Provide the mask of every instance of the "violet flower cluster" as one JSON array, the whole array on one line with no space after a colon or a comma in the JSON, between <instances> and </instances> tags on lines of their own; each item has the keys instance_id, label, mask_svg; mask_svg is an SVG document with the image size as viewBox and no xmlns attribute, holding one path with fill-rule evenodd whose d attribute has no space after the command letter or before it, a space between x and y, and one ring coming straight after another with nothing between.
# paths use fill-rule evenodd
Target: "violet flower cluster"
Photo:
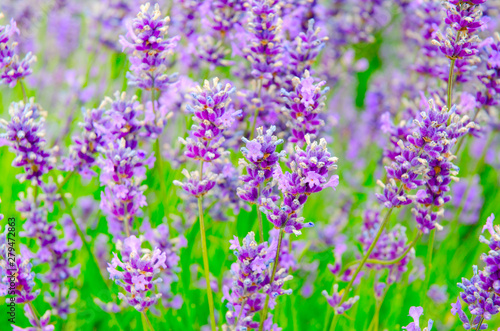
<instances>
[{"instance_id":1,"label":"violet flower cluster","mask_svg":"<svg viewBox=\"0 0 500 331\"><path fill-rule=\"evenodd\" d=\"M292 80L293 84L294 90L289 92L282 89L282 93L285 103L283 110L289 117L289 122L286 124L290 127L291 133L291 137L289 141L302 147L306 144L305 136L309 135L311 140L317 138L319 129L323 127L326 123L319 116L325 106L324 101L326 98L325 94L328 92L329 88L321 88L327 82L323 81L314 84L314 78L310 76L310 72L306 70L302 78L296 77Z\"/></svg>"},{"instance_id":2,"label":"violet flower cluster","mask_svg":"<svg viewBox=\"0 0 500 331\"><path fill-rule=\"evenodd\" d=\"M250 47L244 51L246 58L251 62L251 75L256 79L262 80L263 86L268 86L273 83L275 78L280 71L282 64L281 58L282 48L282 43L280 31L281 29L281 21L278 15L280 0L254 0L250 2L251 21L249 23L249 32L251 35Z\"/></svg>"},{"instance_id":3,"label":"violet flower cluster","mask_svg":"<svg viewBox=\"0 0 500 331\"><path fill-rule=\"evenodd\" d=\"M83 117L83 122L78 123L81 128L80 136L73 136L73 144L70 146L68 156L62 159L63 165L61 168L65 171L76 171L84 178L92 178L98 174L91 168L96 164L98 151L99 149L104 147L106 143L106 135L107 131L104 117L105 111L102 107L96 109L82 109Z\"/></svg>"},{"instance_id":4,"label":"violet flower cluster","mask_svg":"<svg viewBox=\"0 0 500 331\"><path fill-rule=\"evenodd\" d=\"M20 34L20 32L14 19L11 20L9 25L0 25L0 83L5 84L12 88L22 79L28 76L32 73L31 64L36 61L36 57L31 52L27 53L23 59L20 59L16 49L17 47L17 42L13 40L13 36ZM3 17L2 13L0 13L0 19L4 18Z\"/></svg>"},{"instance_id":5,"label":"violet flower cluster","mask_svg":"<svg viewBox=\"0 0 500 331\"><path fill-rule=\"evenodd\" d=\"M277 236L274 236L270 244L265 243L256 243L254 232L250 232L244 237L242 246L236 236L230 241L232 249L237 258L236 262L232 264L231 268L232 282L230 286L224 286L223 290L224 296L224 301L228 301L227 305L226 321L225 330L236 330L257 329L259 326L259 322L254 320L254 315L263 310L267 295L269 295L269 308L274 309L277 297L284 294L291 294L292 290L283 290L283 283L293 278L287 274L285 268L281 268L276 272L274 280L271 281L271 274L269 266L273 261L276 255L277 245ZM271 327L265 325L264 330L271 330ZM272 322L272 315L263 317L267 320L270 316Z\"/></svg>"},{"instance_id":6,"label":"violet flower cluster","mask_svg":"<svg viewBox=\"0 0 500 331\"><path fill-rule=\"evenodd\" d=\"M141 207L148 205L144 193L145 187L141 186L141 182L145 178L146 166L151 168L155 160L154 156L147 157L146 153L141 150L135 150L126 146L126 140L123 138L117 141L109 141L107 148L102 150L104 156L98 161L102 168L100 180L105 189L101 194L101 207L108 220L108 226L110 233L114 235L115 240L123 238L124 235L129 236L133 227L133 222L136 216L141 215Z\"/></svg>"},{"instance_id":7,"label":"violet flower cluster","mask_svg":"<svg viewBox=\"0 0 500 331\"><path fill-rule=\"evenodd\" d=\"M269 198L272 190L269 186L274 170L279 166L279 158L286 155L284 151L278 152L276 150L279 145L283 143L283 139L278 139L274 134L276 127L272 126L264 133L263 127L256 128L257 137L250 141L243 137L242 139L246 146L241 148L242 153L247 160L240 159L239 164L245 166L248 174L240 176L240 180L243 182L243 186L238 188L237 194L241 199L250 203L256 203L262 206L261 195L265 198Z\"/></svg>"},{"instance_id":8,"label":"violet flower cluster","mask_svg":"<svg viewBox=\"0 0 500 331\"><path fill-rule=\"evenodd\" d=\"M452 198L445 193L450 191L450 182L458 179L454 176L458 173L458 169L453 163L452 148L458 138L464 136L472 128L476 127L475 123L468 121L468 116L461 117L455 113L455 108L448 110L444 105L440 110L433 102L429 102L429 111L420 113L420 118L413 121L416 125L411 134L406 137L406 144L401 140L397 141L401 155L395 156L395 160L391 165L386 167L389 183L385 185L379 182L384 189L383 194L377 194L377 198L388 208L411 204L414 200L418 205L412 211L418 224L419 229L426 233L438 226L437 219L443 210L433 211L432 207L440 208ZM407 192L422 187L414 196L410 196Z\"/></svg>"},{"instance_id":9,"label":"violet flower cluster","mask_svg":"<svg viewBox=\"0 0 500 331\"><path fill-rule=\"evenodd\" d=\"M31 101L25 105L22 101L17 103L12 103L9 108L9 113L11 117L10 123L0 118L0 127L7 132L1 134L0 138L4 138L9 145L10 150L17 155L12 164L15 167L23 167L25 172L15 176L21 182L28 180L38 185L42 184L42 176L53 168L55 160L51 155L51 151L47 149L46 145L44 125L45 111L38 105Z\"/></svg>"},{"instance_id":10,"label":"violet flower cluster","mask_svg":"<svg viewBox=\"0 0 500 331\"><path fill-rule=\"evenodd\" d=\"M152 7L147 3L141 6L141 10L128 28L127 37L131 39L129 42L126 37L120 36L120 42L123 46L123 50L128 49L132 50L131 64L131 68L132 73L128 74L129 84L147 90L152 90L163 91L172 83L176 76L168 76L165 72L169 64L168 58L177 44L179 37L167 38L169 17L161 18L161 12L157 3Z\"/></svg>"},{"instance_id":11,"label":"violet flower cluster","mask_svg":"<svg viewBox=\"0 0 500 331\"><path fill-rule=\"evenodd\" d=\"M305 138L307 145L304 151L295 145L295 152L291 154L287 163L292 172L283 172L280 166L276 168L273 175L275 181L282 194L283 198L279 206L275 202L268 198L260 209L265 212L270 222L278 229L284 229L285 233L293 233L297 235L301 234L300 230L304 227L313 227L313 222L303 223L303 218L298 216L298 213L306 202L309 195L313 193L317 193L326 188L331 187L335 189L339 182L339 177L336 175L329 177L329 171L337 168L336 163L338 159L332 156L327 149L325 140L311 142L310 138L307 134Z\"/></svg>"},{"instance_id":12,"label":"violet flower cluster","mask_svg":"<svg viewBox=\"0 0 500 331\"><path fill-rule=\"evenodd\" d=\"M408 316L412 317L414 321L412 322L408 325L402 328L408 331L431 331L434 322L430 318L429 320L426 327L421 328L419 320L420 318L423 314L423 309L422 307L418 307L412 306L409 311L409 315Z\"/></svg>"},{"instance_id":13,"label":"violet flower cluster","mask_svg":"<svg viewBox=\"0 0 500 331\"><path fill-rule=\"evenodd\" d=\"M162 270L168 268L165 263L167 258L166 253L157 248L152 251L143 252L141 248L141 240L132 235L124 240L117 243L117 248L120 252L121 258L115 253L113 258L109 264L107 269L111 279L125 291L125 293L119 292L119 298L126 301L130 305L140 312L147 310L158 302L162 295L154 290L154 285L162 282L163 278L158 277Z\"/></svg>"},{"instance_id":14,"label":"violet flower cluster","mask_svg":"<svg viewBox=\"0 0 500 331\"><path fill-rule=\"evenodd\" d=\"M69 291L66 283L71 278L77 278L80 272L80 265L70 266L70 262L73 252L79 250L82 244L71 219L68 215L64 215L59 222L63 228L64 238L60 238L60 233L56 228L56 222L49 222L47 209L43 206L39 206L40 201L34 197L30 188L27 195L21 194L20 201L16 202L16 210L21 213L21 217L25 219L23 227L23 232L20 232L20 236L35 239L38 246L38 250L35 254L26 250L24 254L29 254L35 258L36 264L47 263L50 268L45 274L41 275L41 280L50 285L51 291L55 293L53 297L46 292L44 298L52 307L53 313L65 319L71 311L70 306L76 299L76 291Z\"/></svg>"},{"instance_id":15,"label":"violet flower cluster","mask_svg":"<svg viewBox=\"0 0 500 331\"><path fill-rule=\"evenodd\" d=\"M479 271L477 266L473 266L474 273L471 279L462 278L462 282L456 285L462 290L456 303L452 304L451 312L454 315L458 314L459 318L463 324L464 329L468 330L473 329L487 329L487 324L481 322L489 320L500 311L500 275L499 270L500 260L497 252L500 248L500 229L493 225L494 215L492 214L487 220L485 225L482 231L488 230L491 236L490 241L480 235L480 242L487 244L491 250L487 254L483 253L481 258L485 263L485 267ZM461 298L467 306L472 317L470 319L462 309Z\"/></svg>"}]
</instances>

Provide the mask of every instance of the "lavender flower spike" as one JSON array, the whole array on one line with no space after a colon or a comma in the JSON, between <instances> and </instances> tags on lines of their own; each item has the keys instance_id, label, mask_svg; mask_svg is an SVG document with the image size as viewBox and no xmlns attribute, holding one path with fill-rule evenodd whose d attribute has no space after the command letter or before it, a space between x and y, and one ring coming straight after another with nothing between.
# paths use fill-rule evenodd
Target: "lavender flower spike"
<instances>
[{"instance_id":1,"label":"lavender flower spike","mask_svg":"<svg viewBox=\"0 0 500 331\"><path fill-rule=\"evenodd\" d=\"M142 89L163 91L174 81L176 75L169 76L165 74L166 69L169 63L168 56L170 56L180 37L166 38L170 21L169 17L161 18L161 12L158 4L155 4L153 10L150 10L150 2L140 6L141 10L128 28L127 37L131 38L132 42L128 41L125 37L120 36L120 42L123 46L123 50L129 48L133 51L130 60L132 64L130 68L133 73L127 73L127 77L130 85L136 86Z\"/></svg>"},{"instance_id":2,"label":"lavender flower spike","mask_svg":"<svg viewBox=\"0 0 500 331\"><path fill-rule=\"evenodd\" d=\"M410 308L408 317L409 316L411 316L414 320L414 322L412 322L407 326L402 328L407 330L408 331L431 331L432 329L433 323L432 319L428 321L428 325L422 329L420 328L419 319L422 314L423 316L423 308L421 307L416 307L414 306Z\"/></svg>"},{"instance_id":3,"label":"lavender flower spike","mask_svg":"<svg viewBox=\"0 0 500 331\"><path fill-rule=\"evenodd\" d=\"M125 242L118 241L117 247L121 254L121 260L115 252L113 258L107 269L110 274L110 279L115 280L116 284L122 287L126 293L119 293L119 298L127 301L128 304L140 312L144 311L156 304L161 296L161 294L154 294L154 285L163 279L158 277L162 269L166 268L166 254L156 248L143 254L141 247L141 240L134 236L130 236L123 241Z\"/></svg>"},{"instance_id":4,"label":"lavender flower spike","mask_svg":"<svg viewBox=\"0 0 500 331\"><path fill-rule=\"evenodd\" d=\"M10 25L0 25L0 84L2 83L7 85L12 88L16 85L18 81L28 76L32 73L31 66L32 62L36 62L37 58L30 52L21 60L19 60L19 56L16 52L17 42L11 40L15 34L21 34L14 19L11 18ZM4 16L0 13L0 19Z\"/></svg>"},{"instance_id":5,"label":"lavender flower spike","mask_svg":"<svg viewBox=\"0 0 500 331\"><path fill-rule=\"evenodd\" d=\"M335 284L333 288L333 292L331 296L329 296L327 291L323 289L322 293L326 298L329 305L334 308L336 314L342 314L346 312L348 310L359 300L359 296L355 296L350 298L341 304L340 304L342 297L345 293L341 294L339 294L338 289L338 284Z\"/></svg>"},{"instance_id":6,"label":"lavender flower spike","mask_svg":"<svg viewBox=\"0 0 500 331\"><path fill-rule=\"evenodd\" d=\"M231 103L231 95L236 89L229 84L223 86L219 82L218 78L214 78L211 83L207 80L204 82L203 89L199 86L197 88L197 93L193 93L192 96L195 102L194 106L187 105L187 110L193 114L193 120L198 124L192 126L189 136L186 140L178 138L186 146L187 150L185 154L187 157L206 162L210 162L219 158L223 152L221 146L224 141L223 133L225 129L231 126L235 117L241 113L241 111L235 111Z\"/></svg>"},{"instance_id":7,"label":"lavender flower spike","mask_svg":"<svg viewBox=\"0 0 500 331\"><path fill-rule=\"evenodd\" d=\"M0 138L4 138L8 143L12 152L16 153L16 157L13 161L12 165L16 167L23 167L25 172L16 176L21 182L29 180L41 186L42 181L41 177L53 168L55 161L50 152L46 150L46 144L44 126L46 112L38 105L31 101L25 105L24 102L12 103L9 108L9 113L11 117L10 123L0 118L0 127L7 132L0 134Z\"/></svg>"}]
</instances>

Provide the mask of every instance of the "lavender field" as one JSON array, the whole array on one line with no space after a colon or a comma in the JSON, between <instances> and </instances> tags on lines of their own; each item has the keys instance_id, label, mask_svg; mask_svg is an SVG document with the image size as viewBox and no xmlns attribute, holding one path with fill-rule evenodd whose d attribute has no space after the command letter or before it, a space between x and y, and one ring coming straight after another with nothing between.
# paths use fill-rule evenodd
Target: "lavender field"
<instances>
[{"instance_id":1,"label":"lavender field","mask_svg":"<svg viewBox=\"0 0 500 331\"><path fill-rule=\"evenodd\" d=\"M50 331L55 330L297 331L384 330L500 330L500 219L500 128L500 0L161 0L157 3L134 0L0 0L0 330Z\"/></svg>"}]
</instances>

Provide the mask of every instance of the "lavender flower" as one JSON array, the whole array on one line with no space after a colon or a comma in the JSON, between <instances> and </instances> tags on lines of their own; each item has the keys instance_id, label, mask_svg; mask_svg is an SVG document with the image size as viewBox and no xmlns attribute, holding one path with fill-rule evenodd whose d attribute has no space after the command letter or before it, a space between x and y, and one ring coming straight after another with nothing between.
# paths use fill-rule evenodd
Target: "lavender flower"
<instances>
[{"instance_id":1,"label":"lavender flower","mask_svg":"<svg viewBox=\"0 0 500 331\"><path fill-rule=\"evenodd\" d=\"M242 188L238 188L238 196L243 200L253 203L257 203L260 195L259 192L263 190L266 183L271 179L273 172L278 165L279 158L285 155L285 151L277 152L276 149L283 141L272 134L276 131L276 126L271 126L264 135L262 127L257 128L257 137L250 141L243 137L242 139L246 146L240 149L248 162L241 160L239 161L240 165L244 165L247 170L247 175L243 175L239 178L244 183Z\"/></svg>"},{"instance_id":2,"label":"lavender flower","mask_svg":"<svg viewBox=\"0 0 500 331\"><path fill-rule=\"evenodd\" d=\"M334 284L333 288L333 292L331 296L330 296L326 290L322 291L322 293L326 298L329 305L334 308L336 314L342 314L346 312L348 310L359 300L359 296L355 296L348 299L341 304L340 303L342 297L345 293L340 294L338 291L338 284Z\"/></svg>"},{"instance_id":3,"label":"lavender flower","mask_svg":"<svg viewBox=\"0 0 500 331\"><path fill-rule=\"evenodd\" d=\"M235 236L231 243L230 249L234 250L237 260L231 267L231 273L233 281L231 287L223 286L224 300L228 301L227 305L228 309L226 316L226 320L231 330L255 329L259 327L259 322L252 320L255 314L264 309L264 305L267 294L270 297L269 306L272 310L276 304L276 298L280 295L287 294L291 294L293 290L282 290L283 283L293 278L291 276L287 276L284 268L277 270L274 281L270 281L271 276L269 266L275 258L277 246L276 236L269 246L267 243L256 243L254 232L249 232L243 240L243 245L240 246L239 239Z\"/></svg>"},{"instance_id":4,"label":"lavender flower","mask_svg":"<svg viewBox=\"0 0 500 331\"><path fill-rule=\"evenodd\" d=\"M224 141L223 133L225 129L231 126L235 118L241 111L235 111L232 106L230 95L236 90L229 83L223 87L219 82L218 78L214 78L212 84L208 81L204 82L203 89L197 88L198 93L192 95L195 102L194 106L187 105L187 110L193 114L193 120L198 124L192 126L189 136L186 140L178 138L186 146L187 150L185 154L187 157L206 162L210 162L217 159L222 155L223 151L221 147Z\"/></svg>"},{"instance_id":5,"label":"lavender flower","mask_svg":"<svg viewBox=\"0 0 500 331\"><path fill-rule=\"evenodd\" d=\"M161 252L157 247L152 251L146 251L146 253L142 253L141 246L141 242L136 236L130 236L122 242L117 242L117 247L121 254L121 259L115 252L113 258L107 269L110 274L110 279L113 279L118 285L124 289L126 294L119 293L119 298L126 301L129 305L134 307L139 312L145 311L156 304L161 297L161 294L154 294L154 285L161 282L162 278L157 277L161 270L167 267L165 263L167 257L165 252Z\"/></svg>"},{"instance_id":6,"label":"lavender flower","mask_svg":"<svg viewBox=\"0 0 500 331\"><path fill-rule=\"evenodd\" d=\"M0 83L8 85L12 88L22 79L28 76L32 73L31 64L36 61L36 56L32 55L31 52L26 54L24 58L21 61L16 51L17 42L13 41L12 39L15 34L21 34L13 18L12 20L11 18L10 25L0 25ZM0 20L3 16L0 12Z\"/></svg>"},{"instance_id":7,"label":"lavender flower","mask_svg":"<svg viewBox=\"0 0 500 331\"><path fill-rule=\"evenodd\" d=\"M250 62L252 68L251 75L256 79L263 80L263 86L269 86L273 81L279 72L282 65L281 58L282 46L280 30L281 30L281 21L278 16L279 4L279 0L253 0L250 4L251 8L250 11L252 15L249 25L249 32L251 35L251 46L243 51Z\"/></svg>"},{"instance_id":8,"label":"lavender flower","mask_svg":"<svg viewBox=\"0 0 500 331\"><path fill-rule=\"evenodd\" d=\"M474 34L482 25L481 17L482 13L478 4L460 1L455 3L451 2L445 2L447 16L445 22L448 26L445 37L439 30L436 32L438 40L434 38L433 42L446 57L452 60L460 59L470 57L477 54L477 44L479 40L478 36Z\"/></svg>"},{"instance_id":9,"label":"lavender flower","mask_svg":"<svg viewBox=\"0 0 500 331\"><path fill-rule=\"evenodd\" d=\"M290 142L295 143L302 147L305 143L305 136L309 135L311 139L316 139L319 129L324 125L324 121L319 117L324 108L325 95L330 88L320 88L326 83L324 80L314 85L314 79L310 76L309 71L305 70L302 78L296 77L292 80L294 89L293 91L287 92L283 88L281 92L284 97L286 105L283 109L290 119L287 125L291 128L292 137L290 138Z\"/></svg>"},{"instance_id":10,"label":"lavender flower","mask_svg":"<svg viewBox=\"0 0 500 331\"><path fill-rule=\"evenodd\" d=\"M42 176L52 169L55 161L51 156L51 153L46 148L45 132L43 127L46 114L40 107L31 101L26 105L22 102L12 103L9 108L9 113L11 117L10 123L0 118L0 128L4 129L6 132L0 135L0 138L6 139L11 151L15 153L16 157L11 165L17 167L23 167L26 172L16 175L17 179L22 182L28 180L40 185L42 181Z\"/></svg>"},{"instance_id":11,"label":"lavender flower","mask_svg":"<svg viewBox=\"0 0 500 331\"><path fill-rule=\"evenodd\" d=\"M163 280L157 284L158 291L161 295L161 300L164 307L178 309L182 306L182 297L179 295L175 296L172 294L171 285L178 280L177 273L181 272L178 266L180 259L180 249L187 246L187 241L182 235L176 238L170 238L169 230L167 225L163 224L158 225L156 228L151 228L150 222L144 222L141 228L144 234L144 238L151 246L159 249L165 256L165 266L158 277Z\"/></svg>"},{"instance_id":12,"label":"lavender flower","mask_svg":"<svg viewBox=\"0 0 500 331\"><path fill-rule=\"evenodd\" d=\"M15 294L11 297L15 299L15 303L20 304L31 302L37 298L40 293L40 289L35 290L35 281L34 283L35 273L31 271L32 265L29 258L24 257L18 254L15 259L10 259L9 262L5 259L0 259L0 265L2 281L2 284L9 284L4 286L0 287L0 294L3 298L11 294L9 288L14 288ZM1 246L2 257L7 250L11 252L10 247L7 247L7 243ZM13 300L6 298L6 302L8 303Z\"/></svg>"},{"instance_id":13,"label":"lavender flower","mask_svg":"<svg viewBox=\"0 0 500 331\"><path fill-rule=\"evenodd\" d=\"M104 192L101 192L101 207L103 211L108 217L108 221L109 231L115 236L115 240L120 239L123 234L129 234L134 218L141 213L141 208L147 204L146 199L143 192L145 188L139 185L145 177L146 170L145 166L152 167L154 160L153 156L146 158L145 152L138 150L134 150L126 146L126 141L122 138L121 140L109 143L108 149L104 150L105 158L100 158L99 163L103 170L100 178L101 184L106 186Z\"/></svg>"},{"instance_id":14,"label":"lavender flower","mask_svg":"<svg viewBox=\"0 0 500 331\"><path fill-rule=\"evenodd\" d=\"M432 331L433 321L429 319L427 326L422 329L421 330L419 322L420 316L424 315L423 314L423 309L422 307L418 307L412 306L409 311L409 315L407 315L413 318L414 322L412 322L407 326L402 328L411 331Z\"/></svg>"},{"instance_id":15,"label":"lavender flower","mask_svg":"<svg viewBox=\"0 0 500 331\"><path fill-rule=\"evenodd\" d=\"M300 230L304 227L313 227L313 223L303 223L303 218L298 217L298 212L305 203L310 194L319 192L328 187L335 188L338 184L338 176L335 175L329 178L329 170L336 169L337 158L331 156L327 149L325 140L321 139L318 145L317 141L312 142L307 134L306 138L307 148L303 150L296 146L295 153L291 154L287 163L292 171L284 173L279 166L274 172L274 178L277 183L279 189L283 195L283 199L279 207L271 199L267 199L265 205L260 209L265 212L272 224L277 228L283 229L287 233L301 234Z\"/></svg>"},{"instance_id":16,"label":"lavender flower","mask_svg":"<svg viewBox=\"0 0 500 331\"><path fill-rule=\"evenodd\" d=\"M80 136L73 137L73 143L69 149L69 156L63 158L62 162L63 162L62 170L69 171L76 171L84 178L90 178L98 174L90 168L96 164L98 149L104 147L106 143L107 130L104 118L105 111L102 107L97 109L82 109L84 116L84 121L79 123L79 125L82 129Z\"/></svg>"},{"instance_id":17,"label":"lavender flower","mask_svg":"<svg viewBox=\"0 0 500 331\"><path fill-rule=\"evenodd\" d=\"M49 325L51 314L50 310L46 311L38 320L38 317L35 317L35 312L32 311L31 307L25 305L24 307L25 315L28 319L32 327L24 328L19 327L15 325L10 325L13 327L13 331L53 331L55 328L55 326L50 324Z\"/></svg>"},{"instance_id":18,"label":"lavender flower","mask_svg":"<svg viewBox=\"0 0 500 331\"><path fill-rule=\"evenodd\" d=\"M375 247L370 255L370 259L386 261L397 259L405 253L408 248L406 233L406 229L399 224L394 226L391 230L384 230L381 235ZM381 225L381 219L378 211L367 210L364 215L364 221L361 235L357 238L360 242L364 252L366 252L372 243ZM388 269L388 274L387 283L390 284L400 280L402 276L407 270L408 263L414 256L414 249L411 249L410 253L398 262L394 264L387 265L379 264L371 264L367 263L366 267L370 269L381 270Z\"/></svg>"},{"instance_id":19,"label":"lavender flower","mask_svg":"<svg viewBox=\"0 0 500 331\"><path fill-rule=\"evenodd\" d=\"M127 75L130 85L138 87L142 89L163 91L176 79L176 75L168 76L165 72L169 64L168 59L180 38L176 37L166 39L170 19L168 17L162 18L158 3L154 5L154 9L150 11L150 3L141 5L141 10L128 28L127 37L132 39L132 43L124 37L120 35L120 42L123 46L123 50L128 48L132 50L132 56L130 60L132 64L130 68L133 73Z\"/></svg>"},{"instance_id":20,"label":"lavender flower","mask_svg":"<svg viewBox=\"0 0 500 331\"><path fill-rule=\"evenodd\" d=\"M305 71L311 71L311 66L314 62L324 47L328 37L320 37L320 33L321 29L318 27L314 29L315 20L311 18L308 22L307 29L305 32L300 32L293 42L286 46L287 54L289 56L288 67L289 74L291 78L296 77L302 78Z\"/></svg>"},{"instance_id":21,"label":"lavender flower","mask_svg":"<svg viewBox=\"0 0 500 331\"><path fill-rule=\"evenodd\" d=\"M128 99L125 92L121 93L117 91L114 95L114 99L106 97L99 107L101 109L105 109L106 121L110 123L105 132L109 135L108 139L113 140L125 139L125 146L135 150L138 144L139 132L144 125L144 121L139 119L143 112L143 108L135 95Z\"/></svg>"},{"instance_id":22,"label":"lavender flower","mask_svg":"<svg viewBox=\"0 0 500 331\"><path fill-rule=\"evenodd\" d=\"M491 249L488 254L483 253L481 258L486 264L483 270L478 272L478 267L473 265L473 276L470 280L462 277L462 282L456 285L462 290L456 303L452 305L452 315L458 314L465 330L474 329L487 329L487 324L478 325L484 320L490 320L493 315L497 314L500 310L500 285L500 278L498 273L500 260L496 252L500 247L500 242L499 237L500 231L497 226L493 227L494 215L492 214L487 220L482 232L488 230L492 237L489 241L480 235L480 242L487 244ZM462 309L460 298L466 303L473 318L469 319Z\"/></svg>"},{"instance_id":23,"label":"lavender flower","mask_svg":"<svg viewBox=\"0 0 500 331\"><path fill-rule=\"evenodd\" d=\"M441 304L447 302L448 300L447 286L445 285L440 286L436 284L432 284L434 285L431 285L427 293L427 295L433 302L437 304Z\"/></svg>"}]
</instances>

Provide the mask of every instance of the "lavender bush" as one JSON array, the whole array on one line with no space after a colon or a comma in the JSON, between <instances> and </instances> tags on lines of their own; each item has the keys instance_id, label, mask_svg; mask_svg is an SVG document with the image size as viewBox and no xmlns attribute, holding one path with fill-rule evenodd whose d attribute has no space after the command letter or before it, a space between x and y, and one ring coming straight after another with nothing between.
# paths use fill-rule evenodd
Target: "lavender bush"
<instances>
[{"instance_id":1,"label":"lavender bush","mask_svg":"<svg viewBox=\"0 0 500 331\"><path fill-rule=\"evenodd\" d=\"M55 1L7 0L0 3L0 273L1 330L221 330L225 331L334 330L500 330L500 227L493 221L500 212L500 107L500 2L496 0L338 1L268 0L136 1L128 0Z\"/></svg>"}]
</instances>

